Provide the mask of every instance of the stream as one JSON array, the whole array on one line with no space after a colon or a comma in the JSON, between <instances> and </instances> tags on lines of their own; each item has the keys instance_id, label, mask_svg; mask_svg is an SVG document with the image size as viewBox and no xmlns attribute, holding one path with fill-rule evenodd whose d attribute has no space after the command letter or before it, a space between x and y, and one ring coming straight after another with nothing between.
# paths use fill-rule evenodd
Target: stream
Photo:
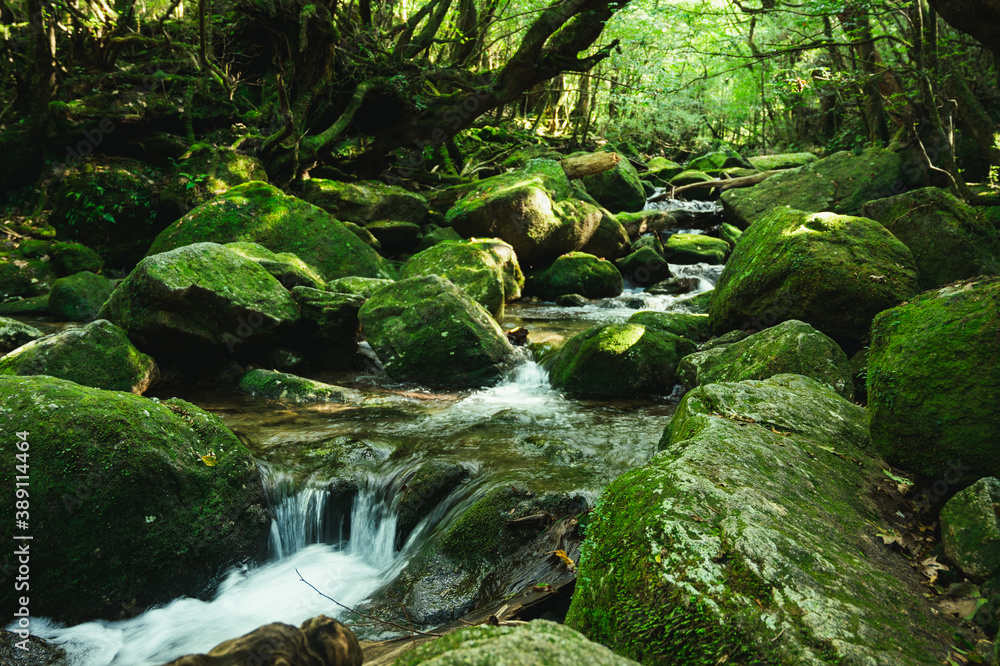
<instances>
[{"instance_id":1,"label":"stream","mask_svg":"<svg viewBox=\"0 0 1000 666\"><path fill-rule=\"evenodd\" d=\"M221 580L210 601L182 597L128 620L91 622L67 627L42 619L33 620L34 634L62 645L74 666L157 666L185 654L208 652L213 646L275 621L296 625L319 614L342 618L344 611L299 580L299 574L323 593L353 608L398 576L413 555L432 542L478 498L499 484L518 483L553 491L573 491L593 502L609 481L649 460L681 393L641 399L575 399L551 388L546 370L530 357L494 386L479 390L442 393L418 386L392 384L380 374L333 373L315 378L362 391L367 399L363 405L321 404L293 405L247 396L233 389L193 390L180 396L216 414L245 441L258 460L273 517L265 563L236 566ZM543 351L596 324L624 321L637 310L684 311L683 296L652 295L629 287L619 296L572 309L544 303L517 303L507 306L503 328L527 327L533 348ZM424 516L402 544L398 542L396 504L414 470L430 461L463 465L472 476ZM674 275L700 278L697 292L713 287L723 267L702 264L670 267ZM358 489L349 515L331 502L329 487L348 478ZM362 638L381 639L375 628L357 630Z\"/></svg>"}]
</instances>

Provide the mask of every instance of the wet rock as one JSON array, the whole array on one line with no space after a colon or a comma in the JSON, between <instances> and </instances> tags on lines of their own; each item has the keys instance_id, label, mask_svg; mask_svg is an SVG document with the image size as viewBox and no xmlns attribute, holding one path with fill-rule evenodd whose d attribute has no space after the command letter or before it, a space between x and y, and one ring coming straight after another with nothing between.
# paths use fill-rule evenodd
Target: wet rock
<instances>
[{"instance_id":1,"label":"wet rock","mask_svg":"<svg viewBox=\"0 0 1000 666\"><path fill-rule=\"evenodd\" d=\"M873 442L880 452L894 465L932 476L946 477L949 484L966 477L1000 476L1000 401L1000 377L995 360L1000 354L1000 279L992 277L971 280L924 293L904 304L880 314L873 324L867 376L868 407L871 413Z\"/></svg>"},{"instance_id":2,"label":"wet rock","mask_svg":"<svg viewBox=\"0 0 1000 666\"><path fill-rule=\"evenodd\" d=\"M628 322L685 337L694 342L699 342L709 337L711 333L708 315L677 312L647 311L636 312L628 318Z\"/></svg>"},{"instance_id":3,"label":"wet rock","mask_svg":"<svg viewBox=\"0 0 1000 666\"><path fill-rule=\"evenodd\" d=\"M640 247L618 262L617 266L623 278L633 285L643 287L658 284L672 277L668 263L656 249L647 245Z\"/></svg>"},{"instance_id":4,"label":"wet rock","mask_svg":"<svg viewBox=\"0 0 1000 666\"><path fill-rule=\"evenodd\" d=\"M5 354L44 335L41 331L31 326L17 320L4 317L0 317L0 354Z\"/></svg>"},{"instance_id":5,"label":"wet rock","mask_svg":"<svg viewBox=\"0 0 1000 666\"><path fill-rule=\"evenodd\" d=\"M664 253L664 246L657 234L650 234L642 236L633 242L630 247L632 251L637 251L642 248L647 247L652 249L662 257Z\"/></svg>"},{"instance_id":6,"label":"wet rock","mask_svg":"<svg viewBox=\"0 0 1000 666\"><path fill-rule=\"evenodd\" d=\"M362 666L363 654L357 638L351 630L334 619L320 615L305 621L299 628L287 624L275 623L265 625L241 637L221 643L205 655L188 655L173 661L164 666L244 666L251 663L257 666Z\"/></svg>"},{"instance_id":7,"label":"wet rock","mask_svg":"<svg viewBox=\"0 0 1000 666\"><path fill-rule=\"evenodd\" d=\"M69 662L64 649L56 644L44 640L34 635L23 637L14 632L0 629L0 662L9 666L69 666Z\"/></svg>"},{"instance_id":8,"label":"wet rock","mask_svg":"<svg viewBox=\"0 0 1000 666\"><path fill-rule=\"evenodd\" d=\"M674 234L669 237L664 245L663 255L672 264L685 264L706 263L716 265L723 264L729 252L729 244L721 239L698 234Z\"/></svg>"},{"instance_id":9,"label":"wet rock","mask_svg":"<svg viewBox=\"0 0 1000 666\"><path fill-rule=\"evenodd\" d=\"M599 203L613 213L622 212L636 212L642 210L645 204L646 196L635 167L627 159L623 159L611 169L594 175L587 176L581 179L588 193Z\"/></svg>"},{"instance_id":10,"label":"wet rock","mask_svg":"<svg viewBox=\"0 0 1000 666\"><path fill-rule=\"evenodd\" d=\"M63 277L83 271L88 271L94 273L99 273L103 266L103 261L97 252L79 243L65 242L56 242L51 245L48 251L52 267L59 276Z\"/></svg>"},{"instance_id":11,"label":"wet rock","mask_svg":"<svg viewBox=\"0 0 1000 666\"><path fill-rule=\"evenodd\" d=\"M897 238L910 249L916 265L921 289L937 288L949 283L983 274L996 274L1000 268L997 256L996 230L980 219L974 210L950 194L937 188L929 187L866 203L863 208L864 215L881 223Z\"/></svg>"},{"instance_id":12,"label":"wet rock","mask_svg":"<svg viewBox=\"0 0 1000 666\"><path fill-rule=\"evenodd\" d=\"M734 250L717 283L710 307L713 329L717 335L738 328L760 329L791 319L801 320L836 340L845 350L856 351L868 337L871 321L878 313L908 299L917 292L916 273L909 250L879 224L869 219L826 213L811 213L780 207L750 227Z\"/></svg>"},{"instance_id":13,"label":"wet rock","mask_svg":"<svg viewBox=\"0 0 1000 666\"><path fill-rule=\"evenodd\" d=\"M504 174L481 180L451 207L446 214L446 222L464 237L497 237L510 244L521 263L530 266L582 248L594 234L603 216L597 207L578 198L587 194L575 190L557 161L540 159L529 161L523 170Z\"/></svg>"},{"instance_id":14,"label":"wet rock","mask_svg":"<svg viewBox=\"0 0 1000 666\"><path fill-rule=\"evenodd\" d=\"M495 380L512 364L515 352L497 323L487 311L451 282L435 275L400 280L377 291L361 308L359 316L364 334L381 361L388 376L398 381L415 381L423 384L457 386L481 385Z\"/></svg>"},{"instance_id":15,"label":"wet rock","mask_svg":"<svg viewBox=\"0 0 1000 666\"><path fill-rule=\"evenodd\" d=\"M756 169L762 171L790 169L795 168L818 161L819 159L815 154L809 153L787 153L785 154L765 155L752 157L748 158L749 163Z\"/></svg>"},{"instance_id":16,"label":"wet rock","mask_svg":"<svg viewBox=\"0 0 1000 666\"><path fill-rule=\"evenodd\" d=\"M524 278L512 247L499 239L477 239L472 241L444 241L410 258L401 270L401 276L405 278L433 274L449 280L485 308L498 320L502 319L505 304L521 297L521 290L524 285Z\"/></svg>"},{"instance_id":17,"label":"wet rock","mask_svg":"<svg viewBox=\"0 0 1000 666\"><path fill-rule=\"evenodd\" d=\"M601 220L596 230L580 251L602 258L612 260L623 256L627 253L629 245L629 234L617 218L608 214L602 214Z\"/></svg>"},{"instance_id":18,"label":"wet rock","mask_svg":"<svg viewBox=\"0 0 1000 666\"><path fill-rule=\"evenodd\" d=\"M48 593L31 596L31 613L68 623L130 616L152 604L165 603L181 595L202 595L211 580L237 562L255 557L271 525L257 465L245 446L212 415L182 400L154 401L125 392L97 390L52 377L0 377L0 434L14 445L16 432L29 432L32 488L47 500L31 502L31 528L35 534L59 534L59 539L46 539L45 548L31 550L32 582ZM14 455L0 469L0 482L14 488ZM13 586L0 592L0 603L13 607Z\"/></svg>"},{"instance_id":19,"label":"wet rock","mask_svg":"<svg viewBox=\"0 0 1000 666\"><path fill-rule=\"evenodd\" d=\"M686 311L697 314L709 314L710 307L715 295L715 289L710 289L693 295L686 296L677 300L674 305L682 311Z\"/></svg>"},{"instance_id":20,"label":"wet rock","mask_svg":"<svg viewBox=\"0 0 1000 666\"><path fill-rule=\"evenodd\" d=\"M55 280L49 295L48 305L51 314L61 321L90 322L96 318L98 313L113 291L115 286L110 279L85 271Z\"/></svg>"},{"instance_id":21,"label":"wet rock","mask_svg":"<svg viewBox=\"0 0 1000 666\"><path fill-rule=\"evenodd\" d=\"M651 295L675 295L686 294L695 290L700 286L700 280L696 277L673 277L653 285L645 290L645 293Z\"/></svg>"},{"instance_id":22,"label":"wet rock","mask_svg":"<svg viewBox=\"0 0 1000 666\"><path fill-rule=\"evenodd\" d=\"M526 291L547 300L552 300L564 294L579 294L590 299L612 297L621 294L623 289L622 276L611 262L580 252L571 252L560 257L550 266L544 270L530 274L527 281Z\"/></svg>"},{"instance_id":23,"label":"wet rock","mask_svg":"<svg viewBox=\"0 0 1000 666\"><path fill-rule=\"evenodd\" d=\"M462 465L440 461L422 464L407 480L396 507L398 517L396 537L396 548L401 548L410 534L417 525L434 510L459 486L471 478L470 470Z\"/></svg>"},{"instance_id":24,"label":"wet rock","mask_svg":"<svg viewBox=\"0 0 1000 666\"><path fill-rule=\"evenodd\" d=\"M256 243L244 242L225 243L224 247L250 260L259 265L280 282L286 289L291 290L298 285L317 289L326 289L326 283L321 274L313 267L305 263L294 254L289 252L275 253Z\"/></svg>"},{"instance_id":25,"label":"wet rock","mask_svg":"<svg viewBox=\"0 0 1000 666\"><path fill-rule=\"evenodd\" d=\"M688 363L694 366L694 385L724 382L735 382L750 379L763 379L780 374L797 374L809 377L827 385L840 395L849 400L853 400L854 384L847 356L834 341L807 324L796 320L790 320L723 347L716 347L717 353L698 352Z\"/></svg>"},{"instance_id":26,"label":"wet rock","mask_svg":"<svg viewBox=\"0 0 1000 666\"><path fill-rule=\"evenodd\" d=\"M168 183L161 196L163 203L172 207L178 212L174 217L179 217L193 208L227 191L233 187L252 181L267 181L267 173L262 163L258 158L240 153L230 148L202 144L187 153L170 172L166 179Z\"/></svg>"},{"instance_id":27,"label":"wet rock","mask_svg":"<svg viewBox=\"0 0 1000 666\"><path fill-rule=\"evenodd\" d=\"M578 666L583 663L599 666L626 666L638 663L614 653L602 645L587 640L583 635L565 626L546 620L539 619L520 626L478 626L461 629L444 637L420 646L395 662L401 666L432 664L443 666L457 666L461 664L498 664L515 663L525 666Z\"/></svg>"},{"instance_id":28,"label":"wet rock","mask_svg":"<svg viewBox=\"0 0 1000 666\"><path fill-rule=\"evenodd\" d=\"M870 454L866 413L821 384L799 375L778 375L767 380L705 385L686 394L659 444L661 451L649 464L612 481L591 517L567 624L623 655L648 663L802 663L929 664L940 661L951 645L953 629L924 599L910 562L875 537L870 526L883 520L873 496L885 463Z\"/></svg>"},{"instance_id":29,"label":"wet rock","mask_svg":"<svg viewBox=\"0 0 1000 666\"><path fill-rule=\"evenodd\" d=\"M854 392L855 400L860 404L867 405L867 386L868 348L863 348L855 354L849 360L849 367L854 383Z\"/></svg>"},{"instance_id":30,"label":"wet rock","mask_svg":"<svg viewBox=\"0 0 1000 666\"><path fill-rule=\"evenodd\" d=\"M341 387L285 373L257 368L249 371L238 381L238 388L243 392L276 400L300 404L320 402L347 403L360 403L362 398L359 392Z\"/></svg>"},{"instance_id":31,"label":"wet rock","mask_svg":"<svg viewBox=\"0 0 1000 666\"><path fill-rule=\"evenodd\" d=\"M943 507L940 515L942 544L948 557L958 565L965 574L976 579L992 578L1000 571L1000 519L997 514L997 508L1000 504L1000 480L992 476L981 479L954 495Z\"/></svg>"},{"instance_id":32,"label":"wet rock","mask_svg":"<svg viewBox=\"0 0 1000 666\"><path fill-rule=\"evenodd\" d=\"M82 385L100 389L130 392L141 395L159 380L159 370L154 360L134 347L123 330L105 320L97 320L80 329L69 329L28 343L0 358L0 375L46 375L75 382Z\"/></svg>"},{"instance_id":33,"label":"wet rock","mask_svg":"<svg viewBox=\"0 0 1000 666\"><path fill-rule=\"evenodd\" d=\"M351 183L320 179L311 179L305 182L303 198L311 203L324 209L340 220L352 222L365 226L370 222L381 220L390 220L419 224L423 222L428 210L427 200L422 196L399 187L376 181L363 181Z\"/></svg>"},{"instance_id":34,"label":"wet rock","mask_svg":"<svg viewBox=\"0 0 1000 666\"><path fill-rule=\"evenodd\" d=\"M276 333L288 328L299 319L299 308L286 289L260 265L215 243L197 243L145 258L119 286L101 309L99 316L125 329L137 346L159 358L161 354L177 360L185 367L194 368L208 354L248 352L272 340Z\"/></svg>"},{"instance_id":35,"label":"wet rock","mask_svg":"<svg viewBox=\"0 0 1000 666\"><path fill-rule=\"evenodd\" d=\"M148 255L161 253L194 243L206 242L225 243L241 241L258 243L275 253L290 252L318 270L327 280L348 276L393 278L394 271L378 254L327 212L302 200L287 195L267 183L254 181L236 187L193 209L158 235L149 250Z\"/></svg>"},{"instance_id":36,"label":"wet rock","mask_svg":"<svg viewBox=\"0 0 1000 666\"><path fill-rule=\"evenodd\" d=\"M767 215L774 209L783 206L809 212L831 212L846 215L859 215L864 203L900 191L904 184L901 170L902 162L898 154L888 149L870 148L858 155L843 150L821 160L775 175L753 187L729 189L720 196L725 213L731 223L743 229Z\"/></svg>"},{"instance_id":37,"label":"wet rock","mask_svg":"<svg viewBox=\"0 0 1000 666\"><path fill-rule=\"evenodd\" d=\"M557 297L555 300L556 305L563 307L582 307L587 305L591 301L581 294L564 294Z\"/></svg>"},{"instance_id":38,"label":"wet rock","mask_svg":"<svg viewBox=\"0 0 1000 666\"><path fill-rule=\"evenodd\" d=\"M695 351L695 344L689 340L667 332L635 324L627 323L597 326L570 338L556 354L550 367L551 384L555 387L581 394L614 395L669 394L674 387L676 367L681 358Z\"/></svg>"}]
</instances>

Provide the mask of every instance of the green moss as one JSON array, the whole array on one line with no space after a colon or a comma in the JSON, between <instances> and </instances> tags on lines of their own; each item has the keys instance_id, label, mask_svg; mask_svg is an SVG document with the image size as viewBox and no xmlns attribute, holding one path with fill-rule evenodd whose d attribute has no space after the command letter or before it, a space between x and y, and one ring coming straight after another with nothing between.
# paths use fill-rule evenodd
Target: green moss
<instances>
[{"instance_id":1,"label":"green moss","mask_svg":"<svg viewBox=\"0 0 1000 666\"><path fill-rule=\"evenodd\" d=\"M94 273L99 273L103 266L103 261L97 252L78 243L62 242L57 242L52 244L49 250L52 266L57 273L62 277L75 274L82 271L88 271Z\"/></svg>"},{"instance_id":2,"label":"green moss","mask_svg":"<svg viewBox=\"0 0 1000 666\"><path fill-rule=\"evenodd\" d=\"M729 253L729 244L722 239L696 234L672 234L664 245L664 256L670 263L679 264L705 263L718 265L724 263L726 257Z\"/></svg>"},{"instance_id":3,"label":"green moss","mask_svg":"<svg viewBox=\"0 0 1000 666\"><path fill-rule=\"evenodd\" d=\"M582 252L571 252L561 256L547 269L531 274L527 282L527 291L549 300L565 294L579 294L589 299L618 296L623 290L622 276L611 262Z\"/></svg>"},{"instance_id":4,"label":"green moss","mask_svg":"<svg viewBox=\"0 0 1000 666\"><path fill-rule=\"evenodd\" d=\"M356 183L350 183L319 179L311 179L306 182L303 197L308 201L331 213L340 220L354 222L362 225L379 220L391 220L419 224L423 222L428 210L428 205L423 196L408 191L400 187L386 184L379 181L363 181Z\"/></svg>"},{"instance_id":5,"label":"green moss","mask_svg":"<svg viewBox=\"0 0 1000 666\"><path fill-rule=\"evenodd\" d=\"M679 312L641 311L630 316L627 322L685 337L695 342L699 342L710 337L710 329L709 316L702 314L694 314Z\"/></svg>"},{"instance_id":6,"label":"green moss","mask_svg":"<svg viewBox=\"0 0 1000 666\"><path fill-rule=\"evenodd\" d=\"M786 154L766 155L751 157L747 160L757 169L763 171L795 168L818 161L819 158L814 154L810 153L790 153Z\"/></svg>"},{"instance_id":7,"label":"green moss","mask_svg":"<svg viewBox=\"0 0 1000 666\"><path fill-rule=\"evenodd\" d=\"M214 147L206 144L199 144L191 148L167 177L168 184L165 188L162 197L165 202L186 211L207 201L227 191L232 187L251 181L267 181L267 174L261 161L255 157L239 153L231 149Z\"/></svg>"},{"instance_id":8,"label":"green moss","mask_svg":"<svg viewBox=\"0 0 1000 666\"><path fill-rule=\"evenodd\" d=\"M257 368L245 373L238 383L239 389L252 395L301 404L319 402L349 403L360 401L360 394L352 390L285 373Z\"/></svg>"},{"instance_id":9,"label":"green moss","mask_svg":"<svg viewBox=\"0 0 1000 666\"><path fill-rule=\"evenodd\" d=\"M101 307L112 293L115 285L108 278L85 271L55 280L50 291L48 304L51 313L61 321L91 321L95 319Z\"/></svg>"},{"instance_id":10,"label":"green moss","mask_svg":"<svg viewBox=\"0 0 1000 666\"><path fill-rule=\"evenodd\" d=\"M297 286L304 286L319 289L326 289L326 282L317 270L304 262L297 255L287 252L275 253L256 243L237 242L226 244L223 246L258 264L274 277L284 286L290 290Z\"/></svg>"},{"instance_id":11,"label":"green moss","mask_svg":"<svg viewBox=\"0 0 1000 666\"><path fill-rule=\"evenodd\" d=\"M622 211L629 212L641 211L645 204L646 196L635 167L627 159L623 159L611 169L595 175L587 176L582 179L588 193L602 205L614 213Z\"/></svg>"}]
</instances>

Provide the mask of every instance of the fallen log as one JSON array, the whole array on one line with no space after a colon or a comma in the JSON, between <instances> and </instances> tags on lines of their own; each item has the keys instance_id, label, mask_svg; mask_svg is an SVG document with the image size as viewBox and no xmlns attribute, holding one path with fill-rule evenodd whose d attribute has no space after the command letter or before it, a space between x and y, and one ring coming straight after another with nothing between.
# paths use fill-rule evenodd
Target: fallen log
<instances>
[{"instance_id":1,"label":"fallen log","mask_svg":"<svg viewBox=\"0 0 1000 666\"><path fill-rule=\"evenodd\" d=\"M679 226L676 218L671 214L664 211L644 211L642 216L634 219L619 220L631 239L635 239L645 233L650 233Z\"/></svg>"},{"instance_id":2,"label":"fallen log","mask_svg":"<svg viewBox=\"0 0 1000 666\"><path fill-rule=\"evenodd\" d=\"M656 202L674 198L680 193L691 189L704 188L713 188L717 187L724 191L730 189L741 187L747 187L755 185L782 171L780 170L771 170L748 176L738 178L714 180L694 183L671 189L649 199L650 202Z\"/></svg>"},{"instance_id":3,"label":"fallen log","mask_svg":"<svg viewBox=\"0 0 1000 666\"><path fill-rule=\"evenodd\" d=\"M607 152L596 152L563 159L559 163L570 180L603 172L614 168L622 159L617 153Z\"/></svg>"}]
</instances>

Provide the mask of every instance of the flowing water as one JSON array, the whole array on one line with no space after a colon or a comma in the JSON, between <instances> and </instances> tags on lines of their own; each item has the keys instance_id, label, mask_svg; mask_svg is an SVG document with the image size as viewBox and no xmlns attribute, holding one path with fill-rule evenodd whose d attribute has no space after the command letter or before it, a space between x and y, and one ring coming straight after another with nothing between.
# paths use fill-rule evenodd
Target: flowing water
<instances>
[{"instance_id":1,"label":"flowing water","mask_svg":"<svg viewBox=\"0 0 1000 666\"><path fill-rule=\"evenodd\" d=\"M495 386L475 391L436 393L421 387L395 385L378 375L333 375L319 379L361 390L367 398L363 405L287 405L227 391L195 392L181 396L215 413L245 440L259 461L273 517L266 563L230 570L209 600L181 598L129 620L93 622L67 627L39 619L37 635L62 644L74 666L123 666L158 665L182 655L201 652L272 622L298 624L319 614L342 618L345 611L300 580L300 576L324 594L353 608L396 577L410 559L486 491L503 483L522 483L545 490L578 492L592 500L615 477L648 461L677 401L667 396L646 399L580 400L551 388L545 368L528 359ZM542 350L597 323L623 321L638 309L684 310L683 297L650 295L630 288L620 296L578 308L561 308L543 304L514 304L508 308L505 327L526 326L533 344ZM397 541L397 504L413 471L430 461L461 464L473 479L457 487L413 528L404 544ZM348 479L357 492L349 515L332 504L330 486ZM721 266L670 266L675 274L700 277L702 290L713 286Z\"/></svg>"}]
</instances>

